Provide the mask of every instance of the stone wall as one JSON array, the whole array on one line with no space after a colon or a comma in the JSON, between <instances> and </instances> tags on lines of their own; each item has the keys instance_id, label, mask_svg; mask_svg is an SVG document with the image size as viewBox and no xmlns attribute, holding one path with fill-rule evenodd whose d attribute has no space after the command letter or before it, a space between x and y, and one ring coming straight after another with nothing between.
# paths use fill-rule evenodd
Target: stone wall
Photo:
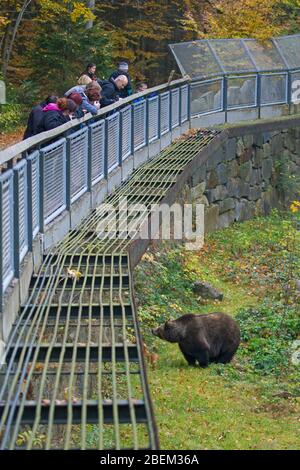
<instances>
[{"instance_id":1,"label":"stone wall","mask_svg":"<svg viewBox=\"0 0 300 470\"><path fill-rule=\"evenodd\" d=\"M238 133L238 129L233 129L228 138L207 160L199 166L190 179L188 185L190 189L189 196L193 203L202 203L206 205L205 232L229 226L232 222L246 220L258 215L267 215L271 209L288 203L297 189L296 181L300 176L300 127L288 129L237 136L230 136ZM289 177L288 186L284 187L287 181Z\"/></svg>"}]
</instances>

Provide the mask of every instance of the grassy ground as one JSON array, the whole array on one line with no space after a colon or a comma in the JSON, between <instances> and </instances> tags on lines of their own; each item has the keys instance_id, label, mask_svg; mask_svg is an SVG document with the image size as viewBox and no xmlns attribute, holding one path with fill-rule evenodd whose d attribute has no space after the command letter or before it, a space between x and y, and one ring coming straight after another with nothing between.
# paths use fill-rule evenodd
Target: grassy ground
<instances>
[{"instance_id":1,"label":"grassy ground","mask_svg":"<svg viewBox=\"0 0 300 470\"><path fill-rule=\"evenodd\" d=\"M300 339L299 298L292 280L300 279L299 264L299 247L300 235L290 217L274 213L272 216L238 224L209 236L203 249L198 252L186 252L182 246L159 245L148 252L136 272L136 289L139 301L139 314L145 342L151 353L159 355L155 365L149 363L148 372L162 449L296 449L300 447L300 367L292 364L291 360L293 340ZM204 313L217 310L226 312L236 317L240 325L243 341L233 362L228 365L213 365L206 369L192 368L188 366L176 345L163 342L151 335L150 328L170 318L175 318L185 313ZM224 300L220 302L203 301L192 292L192 284L197 278L210 282L224 293Z\"/></svg>"}]
</instances>

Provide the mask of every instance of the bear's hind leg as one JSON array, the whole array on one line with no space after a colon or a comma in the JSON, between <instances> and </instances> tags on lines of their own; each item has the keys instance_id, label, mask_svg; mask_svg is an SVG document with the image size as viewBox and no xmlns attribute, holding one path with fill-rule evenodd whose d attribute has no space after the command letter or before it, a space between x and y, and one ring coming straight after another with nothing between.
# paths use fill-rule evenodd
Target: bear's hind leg
<instances>
[{"instance_id":1,"label":"bear's hind leg","mask_svg":"<svg viewBox=\"0 0 300 470\"><path fill-rule=\"evenodd\" d=\"M219 355L221 356L218 356L215 362L217 363L221 363L225 364L230 362L234 355L234 353L230 352L224 352Z\"/></svg>"}]
</instances>

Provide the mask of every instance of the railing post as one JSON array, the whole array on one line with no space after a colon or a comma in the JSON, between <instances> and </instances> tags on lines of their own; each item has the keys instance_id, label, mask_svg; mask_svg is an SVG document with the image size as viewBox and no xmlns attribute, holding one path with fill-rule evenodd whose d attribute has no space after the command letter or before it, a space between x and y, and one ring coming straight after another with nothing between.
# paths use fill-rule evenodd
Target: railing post
<instances>
[{"instance_id":1,"label":"railing post","mask_svg":"<svg viewBox=\"0 0 300 470\"><path fill-rule=\"evenodd\" d=\"M181 126L182 122L181 118L182 108L182 98L181 87L179 87L179 126Z\"/></svg>"},{"instance_id":2,"label":"railing post","mask_svg":"<svg viewBox=\"0 0 300 470\"><path fill-rule=\"evenodd\" d=\"M2 216L0 218L0 312L2 312L3 306L3 280L4 282L3 275L3 229ZM3 202L2 186L0 184L0 205L1 213L2 215ZM0 326L0 332L1 330L1 324Z\"/></svg>"},{"instance_id":3,"label":"railing post","mask_svg":"<svg viewBox=\"0 0 300 470\"><path fill-rule=\"evenodd\" d=\"M104 162L104 167L103 169L104 177L107 181L108 177L108 123L106 119L105 121L105 139Z\"/></svg>"},{"instance_id":4,"label":"railing post","mask_svg":"<svg viewBox=\"0 0 300 470\"><path fill-rule=\"evenodd\" d=\"M89 125L88 128L88 152L87 171L87 188L88 192L91 192L92 190L92 129Z\"/></svg>"},{"instance_id":5,"label":"railing post","mask_svg":"<svg viewBox=\"0 0 300 470\"><path fill-rule=\"evenodd\" d=\"M228 116L227 103L228 84L228 78L229 77L225 76L223 78L223 110L225 114L225 121L226 123L228 119L227 114Z\"/></svg>"},{"instance_id":6,"label":"railing post","mask_svg":"<svg viewBox=\"0 0 300 470\"><path fill-rule=\"evenodd\" d=\"M186 85L188 85L188 98L187 96L188 104L188 115L189 127L191 127L191 84L190 82Z\"/></svg>"},{"instance_id":7,"label":"railing post","mask_svg":"<svg viewBox=\"0 0 300 470\"><path fill-rule=\"evenodd\" d=\"M292 74L289 70L287 73L287 100L289 108L289 114L291 114L292 98Z\"/></svg>"},{"instance_id":8,"label":"railing post","mask_svg":"<svg viewBox=\"0 0 300 470\"><path fill-rule=\"evenodd\" d=\"M27 209L28 217L28 247L29 251L32 251L33 245L33 223L32 219L33 215L33 209L32 180L32 162L31 160L27 160L28 170L27 179L28 177L27 192L27 197L28 211Z\"/></svg>"},{"instance_id":9,"label":"railing post","mask_svg":"<svg viewBox=\"0 0 300 470\"><path fill-rule=\"evenodd\" d=\"M134 119L135 121L134 116L135 118L134 106L132 107L131 118L132 123L131 128L131 153L133 157L134 155L134 146L135 148L134 141Z\"/></svg>"},{"instance_id":10,"label":"railing post","mask_svg":"<svg viewBox=\"0 0 300 470\"><path fill-rule=\"evenodd\" d=\"M158 139L161 140L161 105L160 92L158 95Z\"/></svg>"},{"instance_id":11,"label":"railing post","mask_svg":"<svg viewBox=\"0 0 300 470\"><path fill-rule=\"evenodd\" d=\"M20 235L19 226L19 183L18 179L19 179L17 170L15 171L13 177L13 201L14 199L13 205L14 209L13 214L14 232L14 276L19 279L20 271L20 252L19 233Z\"/></svg>"},{"instance_id":12,"label":"railing post","mask_svg":"<svg viewBox=\"0 0 300 470\"><path fill-rule=\"evenodd\" d=\"M123 113L120 112L119 123L119 166L122 167L123 160L122 159L122 154L123 138L122 134L123 122Z\"/></svg>"},{"instance_id":13,"label":"railing post","mask_svg":"<svg viewBox=\"0 0 300 470\"><path fill-rule=\"evenodd\" d=\"M258 72L257 77L257 99L258 113L258 117L260 120L261 116L261 76Z\"/></svg>"},{"instance_id":14,"label":"railing post","mask_svg":"<svg viewBox=\"0 0 300 470\"><path fill-rule=\"evenodd\" d=\"M44 177L45 179L44 170L44 156L41 152L39 156L40 179L39 180L39 207L40 221L39 219L40 231L42 233L44 233Z\"/></svg>"},{"instance_id":15,"label":"railing post","mask_svg":"<svg viewBox=\"0 0 300 470\"><path fill-rule=\"evenodd\" d=\"M145 136L146 146L149 146L149 111L149 102L147 97L145 100Z\"/></svg>"},{"instance_id":16,"label":"railing post","mask_svg":"<svg viewBox=\"0 0 300 470\"><path fill-rule=\"evenodd\" d=\"M65 182L66 200L66 207L70 212L71 206L71 143L70 139L66 139L66 178Z\"/></svg>"}]
</instances>

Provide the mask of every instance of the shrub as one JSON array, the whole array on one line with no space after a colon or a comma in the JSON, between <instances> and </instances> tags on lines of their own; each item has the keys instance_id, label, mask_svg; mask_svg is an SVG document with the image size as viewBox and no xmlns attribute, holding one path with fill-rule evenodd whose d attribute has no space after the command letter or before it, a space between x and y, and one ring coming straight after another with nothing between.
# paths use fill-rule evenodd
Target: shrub
<instances>
[{"instance_id":1,"label":"shrub","mask_svg":"<svg viewBox=\"0 0 300 470\"><path fill-rule=\"evenodd\" d=\"M24 116L21 104L7 104L1 105L0 120L0 132L6 132L14 129L22 124Z\"/></svg>"}]
</instances>

